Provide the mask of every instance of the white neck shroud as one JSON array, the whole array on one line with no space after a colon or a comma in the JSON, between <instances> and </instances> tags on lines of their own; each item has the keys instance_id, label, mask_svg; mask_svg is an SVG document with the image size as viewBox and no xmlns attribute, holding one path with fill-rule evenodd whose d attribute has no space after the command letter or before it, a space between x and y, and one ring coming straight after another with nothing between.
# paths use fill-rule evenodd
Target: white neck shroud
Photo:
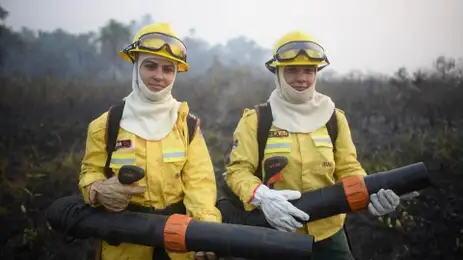
<instances>
[{"instance_id":1,"label":"white neck shroud","mask_svg":"<svg viewBox=\"0 0 463 260\"><path fill-rule=\"evenodd\" d=\"M331 98L316 91L315 88L316 82L310 87L302 91L298 91L292 88L285 80L282 69L277 69L275 76L276 89L270 94L269 101L272 109L273 121L273 125L279 128L284 129L290 132L299 133L308 133L313 132L327 123L335 109L335 105Z\"/></svg>"},{"instance_id":2,"label":"white neck shroud","mask_svg":"<svg viewBox=\"0 0 463 260\"><path fill-rule=\"evenodd\" d=\"M174 84L177 71L171 84L164 89L158 92L151 91L143 82L139 73L140 67L143 61L153 56L149 54L140 53L133 67L132 80L132 92L125 98L125 105L120 125L124 129L141 137L147 140L159 140L167 136L172 130L177 120L180 103L171 95L171 91Z\"/></svg>"}]
</instances>

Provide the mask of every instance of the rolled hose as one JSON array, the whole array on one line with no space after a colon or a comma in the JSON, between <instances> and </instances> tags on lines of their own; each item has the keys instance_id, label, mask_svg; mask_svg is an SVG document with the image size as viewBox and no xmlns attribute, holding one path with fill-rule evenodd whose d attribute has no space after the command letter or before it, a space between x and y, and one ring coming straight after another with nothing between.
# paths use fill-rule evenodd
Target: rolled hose
<instances>
[{"instance_id":1,"label":"rolled hose","mask_svg":"<svg viewBox=\"0 0 463 260\"><path fill-rule=\"evenodd\" d=\"M299 209L307 213L310 217L309 222L345 213L360 211L368 207L370 194L376 193L381 189L392 189L398 196L408 193L421 190L431 186L431 184L426 166L421 162L386 171L371 174L364 177L360 176L352 176L342 179L342 181L331 186L304 193L299 200L290 201L291 203ZM242 224L247 225L265 227L271 227L266 220L264 215L258 208L248 213L246 218Z\"/></svg>"},{"instance_id":2,"label":"rolled hose","mask_svg":"<svg viewBox=\"0 0 463 260\"><path fill-rule=\"evenodd\" d=\"M79 195L59 198L50 205L47 212L47 220L50 226L55 230L79 239L96 238L103 239L109 243L115 245L123 242L156 247L163 247L170 252L211 251L220 256L230 256L255 259L311 259L313 236L303 234L280 232L276 230L267 228L228 224L197 221L185 215L176 214L168 216L126 211L118 212L108 212L101 207L96 208L88 206Z\"/></svg>"}]
</instances>

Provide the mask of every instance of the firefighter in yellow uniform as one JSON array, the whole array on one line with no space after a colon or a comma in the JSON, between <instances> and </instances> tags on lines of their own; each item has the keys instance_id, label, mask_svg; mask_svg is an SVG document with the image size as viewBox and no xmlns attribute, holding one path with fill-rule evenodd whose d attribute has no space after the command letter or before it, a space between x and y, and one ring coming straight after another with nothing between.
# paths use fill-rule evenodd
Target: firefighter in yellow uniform
<instances>
[{"instance_id":1,"label":"firefighter in yellow uniform","mask_svg":"<svg viewBox=\"0 0 463 260\"><path fill-rule=\"evenodd\" d=\"M317 72L329 64L322 47L313 36L301 31L292 31L281 37L274 47L273 58L266 63L267 68L273 73L276 85L268 100L271 108L273 120L264 153L263 161L258 161L257 118L256 109L246 109L233 134L234 141L226 169L226 182L231 189L242 201L247 211L257 208L263 211L269 224L278 230L311 234L316 238L313 248L313 259L353 259L343 228L346 214L338 215L306 223L310 216L293 206L288 200L299 199L302 193L332 185L349 176L365 176L366 173L358 161L355 148L345 114L337 108L331 99L315 90ZM288 163L281 173L282 180L274 184L273 190L266 186L255 174L257 168L264 160L273 156L284 156L288 158ZM382 215L394 210L400 199L392 190L381 190L376 194L372 194L369 203L369 211L375 215ZM326 125L334 111L337 118L338 133L335 145L335 153ZM301 219L303 223L297 222L296 218Z\"/></svg>"},{"instance_id":2,"label":"firefighter in yellow uniform","mask_svg":"<svg viewBox=\"0 0 463 260\"><path fill-rule=\"evenodd\" d=\"M215 206L216 198L216 184L211 159L198 123L191 142L188 142L187 116L189 116L189 109L186 102L179 102L170 95L178 72L188 71L189 67L186 61L186 48L168 24L158 23L146 26L139 31L131 44L120 53L121 57L133 63L132 91L126 98L117 139L116 149L112 154L110 166L114 173L113 177L105 178L104 169L107 154L105 148L108 111L104 113L89 124L85 151L80 174L79 187L86 202L93 206L102 206L110 211L117 212L128 208L149 208L162 209L183 203L186 214L197 220L216 222L221 222L221 214ZM97 259L135 259L139 260L158 259L217 259L213 252L192 252L184 253L172 252L157 248L125 243L118 245L111 245L102 240ZM145 169L145 177L136 183L123 185L117 179L118 170L124 165L134 165Z\"/></svg>"}]
</instances>

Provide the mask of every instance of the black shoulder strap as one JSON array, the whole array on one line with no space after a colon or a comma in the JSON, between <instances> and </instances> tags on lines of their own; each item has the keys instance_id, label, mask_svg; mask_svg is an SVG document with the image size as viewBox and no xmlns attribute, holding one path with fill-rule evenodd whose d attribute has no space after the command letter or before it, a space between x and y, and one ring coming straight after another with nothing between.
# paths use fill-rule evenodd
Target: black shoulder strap
<instances>
[{"instance_id":1,"label":"black shoulder strap","mask_svg":"<svg viewBox=\"0 0 463 260\"><path fill-rule=\"evenodd\" d=\"M264 151L268 137L268 133L272 125L273 120L271 107L269 103L267 102L256 106L258 118L257 136L258 144L258 154L259 152L258 161L259 163L256 172L256 176L262 179L262 162L264 155ZM338 127L337 123L336 110L334 110L332 115L329 120L326 124L327 130L333 145L333 152L336 148L335 145L338 133Z\"/></svg>"},{"instance_id":2,"label":"black shoulder strap","mask_svg":"<svg viewBox=\"0 0 463 260\"><path fill-rule=\"evenodd\" d=\"M331 117L327 123L326 124L327 129L333 146L333 151L335 151L336 150L335 145L338 133L338 128L337 121L336 110L335 108Z\"/></svg>"},{"instance_id":3,"label":"black shoulder strap","mask_svg":"<svg viewBox=\"0 0 463 260\"><path fill-rule=\"evenodd\" d=\"M105 176L108 178L113 177L114 173L110 167L110 163L113 151L114 151L116 144L119 128L120 122L124 108L125 102L120 103L111 107L108 112L107 124L106 131L106 145L107 159L105 165L105 170L104 168Z\"/></svg>"},{"instance_id":4,"label":"black shoulder strap","mask_svg":"<svg viewBox=\"0 0 463 260\"><path fill-rule=\"evenodd\" d=\"M189 112L187 118L188 136L188 144L190 144L193 138L195 133L198 128L200 121L200 119L192 114L190 113Z\"/></svg>"},{"instance_id":5,"label":"black shoulder strap","mask_svg":"<svg viewBox=\"0 0 463 260\"><path fill-rule=\"evenodd\" d=\"M264 151L268 137L268 134L273 122L272 110L269 102L267 102L256 106L256 109L258 121L257 129L258 151L258 167L256 171L256 176L262 180L262 162L264 155Z\"/></svg>"},{"instance_id":6,"label":"black shoulder strap","mask_svg":"<svg viewBox=\"0 0 463 260\"><path fill-rule=\"evenodd\" d=\"M114 173L110 167L111 158L116 145L120 123L125 103L124 101L110 108L108 114L106 132L106 146L107 158L104 171L106 177L108 178L113 177ZM189 113L187 117L188 137L188 144L190 144L194 136L195 132L199 125L200 119L190 113Z\"/></svg>"}]
</instances>

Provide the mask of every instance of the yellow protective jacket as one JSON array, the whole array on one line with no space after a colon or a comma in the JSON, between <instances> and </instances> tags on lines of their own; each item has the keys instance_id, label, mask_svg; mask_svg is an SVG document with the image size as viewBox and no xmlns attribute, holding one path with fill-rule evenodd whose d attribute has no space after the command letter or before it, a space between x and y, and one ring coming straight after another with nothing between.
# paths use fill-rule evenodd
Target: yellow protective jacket
<instances>
[{"instance_id":1,"label":"yellow protective jacket","mask_svg":"<svg viewBox=\"0 0 463 260\"><path fill-rule=\"evenodd\" d=\"M130 203L145 206L149 206L161 209L182 200L187 210L187 214L197 220L221 222L221 216L219 210L215 207L216 199L216 182L213 167L207 147L198 125L194 136L189 146L187 141L188 137L187 116L189 109L187 103L182 103L179 109L179 117L171 133L161 141L147 141L121 128L120 127L117 140L131 140L132 147L125 149L120 149L113 152L111 167L116 175L122 164L117 164L117 160L124 159L125 163L132 161L135 165L145 169L145 177L134 185L146 186L146 192L141 195L134 195ZM104 167L107 156L105 149L105 141L106 123L108 112L106 112L89 124L85 155L82 163L79 181L79 188L86 202L89 203L89 185L98 180L105 180ZM101 259L124 259L151 260L153 248L144 246L125 243L113 247L102 240L101 247ZM182 254L169 252L170 259L193 259L193 252Z\"/></svg>"},{"instance_id":2,"label":"yellow protective jacket","mask_svg":"<svg viewBox=\"0 0 463 260\"><path fill-rule=\"evenodd\" d=\"M274 189L288 189L301 191L302 193L335 184L345 177L356 175L366 176L366 174L357 159L356 149L353 143L347 119L341 110L336 109L336 113L338 125L338 136L336 140L336 153L333 155L332 147L326 125L311 133L290 133L286 135L269 135L265 151L264 160L273 156L284 156L288 158L288 165L282 170L283 181L275 183ZM239 196L247 211L256 208L248 203L253 197L253 192L262 182L255 174L258 164L257 119L257 112L253 109L246 109L234 133L234 142L227 167L227 183L235 194ZM315 237L316 242L330 237L342 228L345 218L345 213L307 223L297 233L309 233ZM283 130L272 125L271 131ZM265 179L264 169L262 173Z\"/></svg>"}]
</instances>

